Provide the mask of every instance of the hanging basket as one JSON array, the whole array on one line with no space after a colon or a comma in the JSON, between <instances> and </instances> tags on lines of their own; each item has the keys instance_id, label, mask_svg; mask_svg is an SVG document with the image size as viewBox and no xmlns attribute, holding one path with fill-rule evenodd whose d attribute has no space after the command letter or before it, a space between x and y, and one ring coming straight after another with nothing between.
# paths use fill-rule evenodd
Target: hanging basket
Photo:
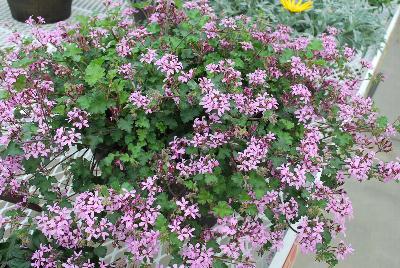
<instances>
[{"instance_id":1,"label":"hanging basket","mask_svg":"<svg viewBox=\"0 0 400 268\"><path fill-rule=\"evenodd\" d=\"M70 17L71 13L72 0L7 0L11 11L12 17L18 21L25 22L31 15L34 19L38 17L43 17L46 23L53 23L68 19Z\"/></svg>"}]
</instances>

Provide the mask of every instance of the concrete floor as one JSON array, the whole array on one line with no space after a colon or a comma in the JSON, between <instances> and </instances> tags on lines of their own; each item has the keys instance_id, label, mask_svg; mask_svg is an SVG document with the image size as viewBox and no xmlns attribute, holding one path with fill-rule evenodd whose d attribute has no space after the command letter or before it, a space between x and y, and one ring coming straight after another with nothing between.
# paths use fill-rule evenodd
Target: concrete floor
<instances>
[{"instance_id":1,"label":"concrete floor","mask_svg":"<svg viewBox=\"0 0 400 268\"><path fill-rule=\"evenodd\" d=\"M353 202L354 218L349 222L345 240L352 245L355 251L349 258L338 264L337 268L400 268L400 184L394 183L385 184L376 182L359 183L355 181L349 181L346 188ZM400 20L390 39L379 69L386 77L385 81L379 85L373 97L382 114L387 116L391 122L395 120L400 114ZM313 256L304 256L299 252L294 268L324 268L328 267L326 264L316 263ZM392 140L396 151L385 157L385 160L394 160L396 157L400 157L400 136Z\"/></svg>"}]
</instances>

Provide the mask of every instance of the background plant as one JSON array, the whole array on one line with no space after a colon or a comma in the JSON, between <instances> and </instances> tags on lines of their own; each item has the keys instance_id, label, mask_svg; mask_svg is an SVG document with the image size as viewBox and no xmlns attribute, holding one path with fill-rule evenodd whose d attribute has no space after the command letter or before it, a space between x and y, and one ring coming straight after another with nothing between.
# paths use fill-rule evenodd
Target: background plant
<instances>
[{"instance_id":1,"label":"background plant","mask_svg":"<svg viewBox=\"0 0 400 268\"><path fill-rule=\"evenodd\" d=\"M385 25L389 18L389 13L382 13L382 9L370 5L367 0L357 0L353 1L339 0L317 0L313 2L313 9L306 12L298 13L291 13L284 9L279 1L267 0L235 1L221 0L212 1L217 13L223 16L227 16L243 14L260 19L266 20L274 25L278 23L290 26L299 34L305 34L309 36L317 36L327 31L328 27L334 27L341 30L337 38L341 45L347 45L363 52L370 47L377 49L383 40Z\"/></svg>"},{"instance_id":2,"label":"background plant","mask_svg":"<svg viewBox=\"0 0 400 268\"><path fill-rule=\"evenodd\" d=\"M389 4L393 2L397 2L399 1L389 0L368 0L368 3L373 6L377 6L382 7Z\"/></svg>"},{"instance_id":3,"label":"background plant","mask_svg":"<svg viewBox=\"0 0 400 268\"><path fill-rule=\"evenodd\" d=\"M293 37L286 26L265 28L245 17L217 19L206 1L176 2L161 0L150 6L141 5L150 20L141 26L134 23L133 16L137 10L130 8L119 8L115 1L105 2L110 9L106 15L84 18L75 25L60 24L54 31L45 31L31 19L32 37L23 39L17 32L9 38L16 45L4 51L0 71L1 85L4 89L0 103L1 144L0 199L19 205L0 217L2 230L7 232L0 245L1 263L9 267L109 267L103 259L107 252L107 241L125 253L113 265L127 266L132 264L147 267L155 260L162 243L172 257L171 267L226 267L228 262L238 267L254 267L254 259L249 247L259 254L280 247L286 230L290 228L297 232L302 252L316 254L318 260L334 265L353 250L338 237L344 232L346 219L352 215L352 205L343 187L345 179L392 181L400 178L400 163L380 161L378 155L391 150L390 137L396 135L397 122L390 125L384 117L379 117L371 101L354 94L361 80L347 65L356 52L350 48L337 45L333 31L318 38ZM54 170L66 170L68 177L67 181L60 181Z\"/></svg>"}]
</instances>

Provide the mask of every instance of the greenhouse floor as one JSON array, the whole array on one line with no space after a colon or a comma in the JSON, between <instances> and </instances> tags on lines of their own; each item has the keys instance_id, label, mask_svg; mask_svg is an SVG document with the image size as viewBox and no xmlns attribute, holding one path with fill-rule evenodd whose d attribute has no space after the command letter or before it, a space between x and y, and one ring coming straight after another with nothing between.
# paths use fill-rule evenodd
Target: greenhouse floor
<instances>
[{"instance_id":1,"label":"greenhouse floor","mask_svg":"<svg viewBox=\"0 0 400 268\"><path fill-rule=\"evenodd\" d=\"M354 215L354 219L350 220L346 234L345 240L352 245L355 250L353 254L339 264L336 268L383 268L400 267L400 230L399 226L400 218L400 185L393 182L388 184L384 184L377 182L372 182L359 183L355 181L348 181L347 188L349 195L353 202ZM383 72L386 78L378 87L374 93L373 98L381 113L387 116L392 123L400 114L400 21L399 21L385 51L378 71ZM294 268L324 268L329 266L314 261L314 255L305 256L299 253L295 263ZM383 160L393 160L397 157L400 157L400 137L392 139L395 150Z\"/></svg>"}]
</instances>

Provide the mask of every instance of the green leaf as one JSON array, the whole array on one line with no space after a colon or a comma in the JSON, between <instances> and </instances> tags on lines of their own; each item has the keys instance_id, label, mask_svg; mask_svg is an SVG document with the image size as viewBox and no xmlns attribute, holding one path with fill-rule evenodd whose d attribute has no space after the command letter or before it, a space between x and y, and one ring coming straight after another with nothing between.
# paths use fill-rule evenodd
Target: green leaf
<instances>
[{"instance_id":1,"label":"green leaf","mask_svg":"<svg viewBox=\"0 0 400 268\"><path fill-rule=\"evenodd\" d=\"M80 96L77 100L77 104L79 105L79 107L85 110L88 110L90 107L92 103L92 99L91 95L82 95L84 96Z\"/></svg>"},{"instance_id":2,"label":"green leaf","mask_svg":"<svg viewBox=\"0 0 400 268\"><path fill-rule=\"evenodd\" d=\"M116 129L112 131L110 135L111 135L112 140L115 142L119 141L122 137L123 136L123 132L121 130L117 129Z\"/></svg>"},{"instance_id":3,"label":"green leaf","mask_svg":"<svg viewBox=\"0 0 400 268\"><path fill-rule=\"evenodd\" d=\"M378 128L383 129L385 129L387 127L388 123L388 118L385 116L380 116L376 121Z\"/></svg>"},{"instance_id":4,"label":"green leaf","mask_svg":"<svg viewBox=\"0 0 400 268\"><path fill-rule=\"evenodd\" d=\"M66 44L64 48L64 56L67 57L71 58L73 61L78 62L82 59L81 58L82 51L78 46L77 44L73 43L68 43L70 44Z\"/></svg>"},{"instance_id":5,"label":"green leaf","mask_svg":"<svg viewBox=\"0 0 400 268\"><path fill-rule=\"evenodd\" d=\"M125 190L130 191L134 189L134 188L131 183L127 182L123 182L125 183L122 183L121 188L123 189L127 189Z\"/></svg>"},{"instance_id":6,"label":"green leaf","mask_svg":"<svg viewBox=\"0 0 400 268\"><path fill-rule=\"evenodd\" d=\"M104 59L100 58L98 59L92 60L85 70L85 80L90 86L94 86L97 82L105 76L105 70L102 66Z\"/></svg>"},{"instance_id":7,"label":"green leaf","mask_svg":"<svg viewBox=\"0 0 400 268\"><path fill-rule=\"evenodd\" d=\"M251 216L256 216L258 213L258 209L256 205L252 204L250 204L246 209L246 213Z\"/></svg>"},{"instance_id":8,"label":"green leaf","mask_svg":"<svg viewBox=\"0 0 400 268\"><path fill-rule=\"evenodd\" d=\"M166 193L161 193L161 194L157 196L157 204L160 205L162 210L168 210L166 211L174 210L176 208L176 204L168 199L168 197Z\"/></svg>"},{"instance_id":9,"label":"green leaf","mask_svg":"<svg viewBox=\"0 0 400 268\"><path fill-rule=\"evenodd\" d=\"M216 184L214 183L218 182L218 177L213 174L205 174L205 176L204 176L206 184L209 185Z\"/></svg>"},{"instance_id":10,"label":"green leaf","mask_svg":"<svg viewBox=\"0 0 400 268\"><path fill-rule=\"evenodd\" d=\"M214 207L213 210L219 218L220 217L225 217L233 214L233 210L232 209L228 204L226 201L219 201L217 205L217 206Z\"/></svg>"},{"instance_id":11,"label":"green leaf","mask_svg":"<svg viewBox=\"0 0 400 268\"><path fill-rule=\"evenodd\" d=\"M150 128L150 123L149 119L146 116L142 115L144 116L140 116L137 120L135 124L136 126L144 128Z\"/></svg>"},{"instance_id":12,"label":"green leaf","mask_svg":"<svg viewBox=\"0 0 400 268\"><path fill-rule=\"evenodd\" d=\"M94 150L97 146L97 145L102 143L103 141L103 137L98 135L89 135L85 137L85 141L88 142L86 143L90 145L90 148Z\"/></svg>"},{"instance_id":13,"label":"green leaf","mask_svg":"<svg viewBox=\"0 0 400 268\"><path fill-rule=\"evenodd\" d=\"M26 173L31 174L31 173L35 173L41 162L41 160L40 158L34 159L35 158L31 158L27 160L25 158L22 162Z\"/></svg>"},{"instance_id":14,"label":"green leaf","mask_svg":"<svg viewBox=\"0 0 400 268\"><path fill-rule=\"evenodd\" d=\"M0 92L0 99L3 100L9 98L9 94L10 95L8 91L2 90Z\"/></svg>"},{"instance_id":15,"label":"green leaf","mask_svg":"<svg viewBox=\"0 0 400 268\"><path fill-rule=\"evenodd\" d=\"M317 50L321 50L323 49L323 45L321 40L317 39L315 39L308 45L308 49L313 50L311 51Z\"/></svg>"},{"instance_id":16,"label":"green leaf","mask_svg":"<svg viewBox=\"0 0 400 268\"><path fill-rule=\"evenodd\" d=\"M256 198L258 198L258 199L265 195L265 193L267 190L267 184L264 178L256 173L257 172L251 172L250 175L248 182L253 186L254 193L255 191Z\"/></svg>"},{"instance_id":17,"label":"green leaf","mask_svg":"<svg viewBox=\"0 0 400 268\"><path fill-rule=\"evenodd\" d=\"M166 233L168 230L168 221L163 214L159 214L159 215L156 220L155 226L156 230L158 230L163 233Z\"/></svg>"},{"instance_id":18,"label":"green leaf","mask_svg":"<svg viewBox=\"0 0 400 268\"><path fill-rule=\"evenodd\" d=\"M25 89L26 83L26 77L22 75L20 75L16 80L16 81L13 85L16 90L19 91L23 89L24 87Z\"/></svg>"},{"instance_id":19,"label":"green leaf","mask_svg":"<svg viewBox=\"0 0 400 268\"><path fill-rule=\"evenodd\" d=\"M192 121L192 120L200 115L202 111L202 109L198 107L187 107L189 108L182 109L180 113L180 117L181 117L183 123L186 123Z\"/></svg>"},{"instance_id":20,"label":"green leaf","mask_svg":"<svg viewBox=\"0 0 400 268\"><path fill-rule=\"evenodd\" d=\"M349 145L352 141L353 140L351 135L347 133L343 133L343 132L338 131L333 134L335 134L334 143L340 147Z\"/></svg>"},{"instance_id":21,"label":"green leaf","mask_svg":"<svg viewBox=\"0 0 400 268\"><path fill-rule=\"evenodd\" d=\"M12 156L22 155L24 152L21 148L19 144L15 143L14 141L10 141L7 147L8 148L1 152L1 156L3 157Z\"/></svg>"},{"instance_id":22,"label":"green leaf","mask_svg":"<svg viewBox=\"0 0 400 268\"><path fill-rule=\"evenodd\" d=\"M95 248L94 247L94 252L98 257L103 258L105 257L107 252L107 248L104 246L100 246Z\"/></svg>"},{"instance_id":23,"label":"green leaf","mask_svg":"<svg viewBox=\"0 0 400 268\"><path fill-rule=\"evenodd\" d=\"M150 1L132 1L132 6L139 9L144 9L144 8L149 6L150 5Z\"/></svg>"},{"instance_id":24,"label":"green leaf","mask_svg":"<svg viewBox=\"0 0 400 268\"><path fill-rule=\"evenodd\" d=\"M183 59L190 59L195 57L193 53L192 49L188 48L190 49L184 49L182 50L182 54L181 54Z\"/></svg>"},{"instance_id":25,"label":"green leaf","mask_svg":"<svg viewBox=\"0 0 400 268\"><path fill-rule=\"evenodd\" d=\"M289 61L292 57L294 54L293 50L287 49L286 48L279 58L279 62L281 63L285 63Z\"/></svg>"},{"instance_id":26,"label":"green leaf","mask_svg":"<svg viewBox=\"0 0 400 268\"><path fill-rule=\"evenodd\" d=\"M129 116L125 118L122 118L118 121L117 125L119 129L123 130L129 133L131 133L133 128L133 122L132 117Z\"/></svg>"},{"instance_id":27,"label":"green leaf","mask_svg":"<svg viewBox=\"0 0 400 268\"><path fill-rule=\"evenodd\" d=\"M294 128L295 124L292 122L288 120L284 119L280 119L279 122L280 125L285 129L289 130Z\"/></svg>"},{"instance_id":28,"label":"green leaf","mask_svg":"<svg viewBox=\"0 0 400 268\"><path fill-rule=\"evenodd\" d=\"M4 238L5 228L3 227L1 228L0 229L0 240L2 240Z\"/></svg>"},{"instance_id":29,"label":"green leaf","mask_svg":"<svg viewBox=\"0 0 400 268\"><path fill-rule=\"evenodd\" d=\"M288 132L280 131L276 133L278 139L276 143L276 146L279 147L280 150L284 150L286 151L291 149L290 147L293 143L293 136Z\"/></svg>"},{"instance_id":30,"label":"green leaf","mask_svg":"<svg viewBox=\"0 0 400 268\"><path fill-rule=\"evenodd\" d=\"M34 57L30 58L26 57L24 58L23 58L19 60L12 63L12 66L15 67L19 68L20 67L25 67L35 62L37 60Z\"/></svg>"},{"instance_id":31,"label":"green leaf","mask_svg":"<svg viewBox=\"0 0 400 268\"><path fill-rule=\"evenodd\" d=\"M212 267L215 268L225 268L229 267L221 260L218 259L214 260L213 265Z\"/></svg>"},{"instance_id":32,"label":"green leaf","mask_svg":"<svg viewBox=\"0 0 400 268\"><path fill-rule=\"evenodd\" d=\"M104 92L102 92L96 91L92 96L91 102L89 107L88 107L87 111L92 114L100 114L105 112L109 106L112 106L113 104L112 102L108 102L107 98Z\"/></svg>"},{"instance_id":33,"label":"green leaf","mask_svg":"<svg viewBox=\"0 0 400 268\"><path fill-rule=\"evenodd\" d=\"M47 239L39 230L35 230L32 235L32 242L35 247L38 248L40 247L40 244L47 244Z\"/></svg>"},{"instance_id":34,"label":"green leaf","mask_svg":"<svg viewBox=\"0 0 400 268\"><path fill-rule=\"evenodd\" d=\"M241 186L243 184L244 178L243 180L243 175L240 173L236 173L232 175L231 178L231 179L233 182L234 183L239 186Z\"/></svg>"},{"instance_id":35,"label":"green leaf","mask_svg":"<svg viewBox=\"0 0 400 268\"><path fill-rule=\"evenodd\" d=\"M211 204L213 200L213 197L211 193L205 190L201 190L199 194L198 195L198 203L203 205L207 203L210 203Z\"/></svg>"}]
</instances>

